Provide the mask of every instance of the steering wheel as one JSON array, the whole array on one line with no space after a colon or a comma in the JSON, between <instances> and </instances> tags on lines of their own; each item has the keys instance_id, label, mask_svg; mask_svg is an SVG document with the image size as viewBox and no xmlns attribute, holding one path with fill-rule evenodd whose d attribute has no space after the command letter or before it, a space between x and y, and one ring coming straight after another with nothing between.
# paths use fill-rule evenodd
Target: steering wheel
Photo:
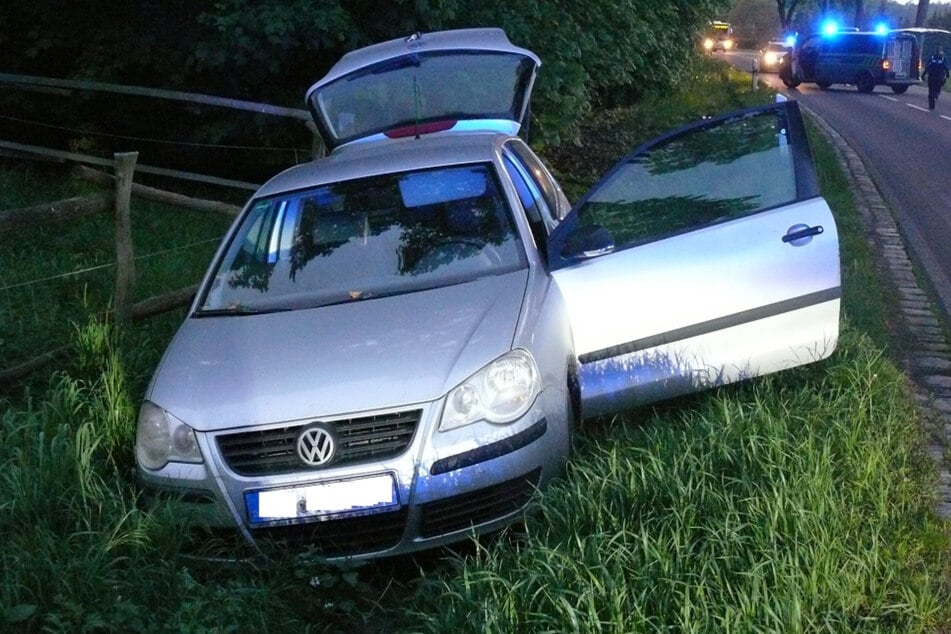
<instances>
[{"instance_id":1,"label":"steering wheel","mask_svg":"<svg viewBox=\"0 0 951 634\"><path fill-rule=\"evenodd\" d=\"M501 265L503 261L501 255L495 247L477 238L458 236L453 236L436 241L422 257L417 262L414 268L421 272L434 270L438 267L452 262L477 256L478 268L491 268Z\"/></svg>"}]
</instances>

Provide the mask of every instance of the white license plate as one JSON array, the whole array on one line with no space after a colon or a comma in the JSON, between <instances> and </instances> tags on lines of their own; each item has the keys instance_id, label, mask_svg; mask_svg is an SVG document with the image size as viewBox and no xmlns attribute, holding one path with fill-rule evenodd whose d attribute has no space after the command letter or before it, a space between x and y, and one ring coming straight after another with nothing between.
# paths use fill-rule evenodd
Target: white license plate
<instances>
[{"instance_id":1,"label":"white license plate","mask_svg":"<svg viewBox=\"0 0 951 634\"><path fill-rule=\"evenodd\" d=\"M367 510L378 510L399 504L392 475L384 474L378 476L278 489L245 492L245 499L250 521L254 523L303 518Z\"/></svg>"}]
</instances>

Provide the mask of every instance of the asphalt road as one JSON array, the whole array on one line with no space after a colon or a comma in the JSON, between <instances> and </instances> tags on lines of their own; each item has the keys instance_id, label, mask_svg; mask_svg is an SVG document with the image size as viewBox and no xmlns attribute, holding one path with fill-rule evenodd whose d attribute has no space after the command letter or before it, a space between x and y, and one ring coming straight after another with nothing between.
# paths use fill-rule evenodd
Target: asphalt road
<instances>
[{"instance_id":1,"label":"asphalt road","mask_svg":"<svg viewBox=\"0 0 951 634\"><path fill-rule=\"evenodd\" d=\"M825 91L812 84L802 84L796 89L788 89L773 73L758 73L756 77L790 98L797 100L832 126L862 159L884 198L891 207L913 257L925 271L937 296L946 320L951 320L951 93L944 93L933 112L927 109L927 87L912 86L905 94L896 95L888 87L877 87L872 94L859 94L854 86L837 85ZM743 70L750 71L755 52L738 51L727 54L717 54Z\"/></svg>"}]
</instances>

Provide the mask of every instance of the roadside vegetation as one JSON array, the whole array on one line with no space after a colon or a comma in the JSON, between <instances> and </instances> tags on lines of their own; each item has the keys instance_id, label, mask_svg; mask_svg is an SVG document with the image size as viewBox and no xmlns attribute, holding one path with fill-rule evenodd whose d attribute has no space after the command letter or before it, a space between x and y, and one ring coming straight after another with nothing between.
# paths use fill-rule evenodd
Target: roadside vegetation
<instances>
[{"instance_id":1,"label":"roadside vegetation","mask_svg":"<svg viewBox=\"0 0 951 634\"><path fill-rule=\"evenodd\" d=\"M72 279L36 298L0 290L0 309L7 319L43 320L44 335L28 339L30 348L46 338L72 339L77 351L56 370L0 395L0 629L18 631L263 632L267 631L472 632L751 632L935 632L949 622L947 525L933 513L935 470L922 449L926 439L904 377L888 358L888 306L845 182L824 139L812 136L822 187L837 216L842 239L844 310L841 346L830 359L811 366L588 424L579 436L565 475L538 497L523 526L474 545L422 557L347 568L326 568L313 553L295 552L253 565L193 558L213 541L190 542L181 520L162 508L146 511L137 503L132 452L137 406L151 372L182 314L171 314L119 332L89 316L100 312L107 283L85 310L52 308L64 297L93 296L94 284ZM584 145L550 147L544 152L574 196L637 142L682 122L773 98L711 60L700 60L685 88L664 97L647 97L635 108L600 112L583 128ZM28 249L24 237L0 233L0 257L21 245L15 259L3 260L4 280L20 281L103 263L109 258L91 247L108 229L93 224L71 239L50 232ZM135 243L142 253L214 238L224 228L217 222L133 202L133 225L148 226ZM0 209L57 197L74 184L1 167ZM211 253L202 245L164 261L146 287L158 292L195 283ZM28 335L4 329L0 350Z\"/></svg>"}]
</instances>

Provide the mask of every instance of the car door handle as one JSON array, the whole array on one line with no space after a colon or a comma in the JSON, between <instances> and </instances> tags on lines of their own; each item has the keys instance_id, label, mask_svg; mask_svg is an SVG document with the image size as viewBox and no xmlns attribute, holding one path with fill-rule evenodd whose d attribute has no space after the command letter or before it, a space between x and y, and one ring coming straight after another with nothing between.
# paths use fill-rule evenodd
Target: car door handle
<instances>
[{"instance_id":1,"label":"car door handle","mask_svg":"<svg viewBox=\"0 0 951 634\"><path fill-rule=\"evenodd\" d=\"M810 242L812 237L823 233L824 229L821 225L811 226L804 224L798 224L789 228L786 234L782 237L782 241L793 246L802 246Z\"/></svg>"}]
</instances>

